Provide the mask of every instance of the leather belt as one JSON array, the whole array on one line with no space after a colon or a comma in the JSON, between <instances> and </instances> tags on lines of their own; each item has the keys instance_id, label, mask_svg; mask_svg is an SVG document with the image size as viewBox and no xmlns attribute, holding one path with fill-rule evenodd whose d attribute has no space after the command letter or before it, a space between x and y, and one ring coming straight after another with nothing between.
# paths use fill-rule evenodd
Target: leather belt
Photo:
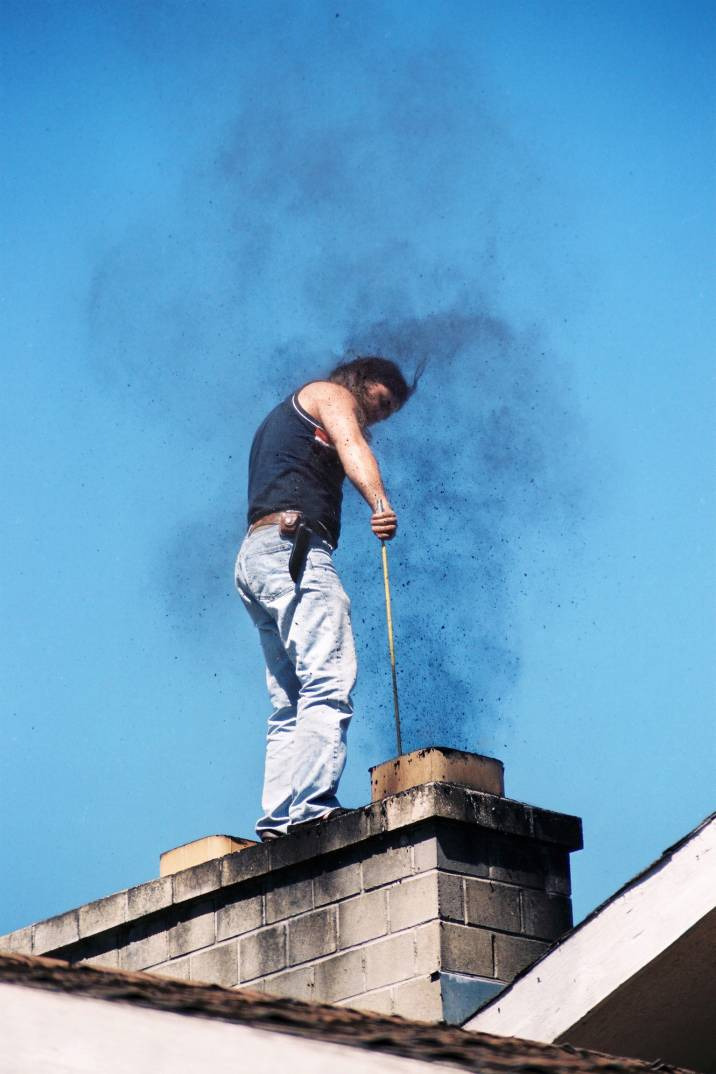
<instances>
[{"instance_id":1,"label":"leather belt","mask_svg":"<svg viewBox=\"0 0 716 1074\"><path fill-rule=\"evenodd\" d=\"M325 541L328 535L324 523L305 520L301 512L285 510L270 513L256 520L249 528L247 536L252 534L255 529L270 525L278 525L282 536L292 538L292 548L288 566L289 574L294 582L298 583L305 564L312 536L317 536ZM296 516L291 520L292 526L288 532L283 528L288 520L286 516ZM332 550L333 542L327 541Z\"/></svg>"},{"instance_id":2,"label":"leather belt","mask_svg":"<svg viewBox=\"0 0 716 1074\"><path fill-rule=\"evenodd\" d=\"M279 524L283 511L277 511L264 516L252 523L248 530L248 534L250 534L257 529L268 525Z\"/></svg>"},{"instance_id":3,"label":"leather belt","mask_svg":"<svg viewBox=\"0 0 716 1074\"><path fill-rule=\"evenodd\" d=\"M259 528L270 525L279 525L282 517L285 513L296 513L301 515L301 512L294 512L293 508L280 511L274 512L261 517L249 526L247 533L249 535ZM308 528L319 537L334 547L333 542L328 531L323 523L306 519L302 519L304 526Z\"/></svg>"}]
</instances>

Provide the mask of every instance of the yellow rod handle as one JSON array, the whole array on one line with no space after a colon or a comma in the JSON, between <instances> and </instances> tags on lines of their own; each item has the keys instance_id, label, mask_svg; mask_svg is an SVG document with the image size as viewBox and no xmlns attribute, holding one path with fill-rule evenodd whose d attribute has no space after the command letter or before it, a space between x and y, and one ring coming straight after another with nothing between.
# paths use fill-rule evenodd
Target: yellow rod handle
<instances>
[{"instance_id":1,"label":"yellow rod handle","mask_svg":"<svg viewBox=\"0 0 716 1074\"><path fill-rule=\"evenodd\" d=\"M388 641L391 669L394 711L398 757L402 754L402 747L397 682L395 651L393 629L391 600L388 567L387 547L385 541L382 541L382 563L385 592Z\"/></svg>"}]
</instances>

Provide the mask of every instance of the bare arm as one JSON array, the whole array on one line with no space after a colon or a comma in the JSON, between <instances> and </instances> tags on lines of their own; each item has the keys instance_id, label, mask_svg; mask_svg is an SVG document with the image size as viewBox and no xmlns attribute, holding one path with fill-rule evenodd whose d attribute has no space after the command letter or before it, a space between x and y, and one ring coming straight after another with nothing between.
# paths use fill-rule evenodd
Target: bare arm
<instances>
[{"instance_id":1,"label":"bare arm","mask_svg":"<svg viewBox=\"0 0 716 1074\"><path fill-rule=\"evenodd\" d=\"M331 439L336 449L348 477L372 509L371 526L375 534L382 539L389 539L394 536L397 526L397 517L390 506L377 461L364 436L357 418L357 404L352 394L342 386L327 382L312 385L312 405L314 414ZM377 502L382 501L383 511L376 511Z\"/></svg>"}]
</instances>

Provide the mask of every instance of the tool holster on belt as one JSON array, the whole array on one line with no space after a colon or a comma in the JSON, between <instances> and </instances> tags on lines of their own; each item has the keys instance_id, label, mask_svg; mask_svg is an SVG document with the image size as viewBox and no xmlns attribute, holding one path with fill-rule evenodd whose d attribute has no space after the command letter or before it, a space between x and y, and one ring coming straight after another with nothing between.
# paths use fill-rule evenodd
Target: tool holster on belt
<instances>
[{"instance_id":1,"label":"tool holster on belt","mask_svg":"<svg viewBox=\"0 0 716 1074\"><path fill-rule=\"evenodd\" d=\"M293 582L297 583L305 565L313 530L305 523L302 513L297 511L286 511L281 513L279 524L279 531L282 537L292 537L293 545L289 560L289 573Z\"/></svg>"}]
</instances>

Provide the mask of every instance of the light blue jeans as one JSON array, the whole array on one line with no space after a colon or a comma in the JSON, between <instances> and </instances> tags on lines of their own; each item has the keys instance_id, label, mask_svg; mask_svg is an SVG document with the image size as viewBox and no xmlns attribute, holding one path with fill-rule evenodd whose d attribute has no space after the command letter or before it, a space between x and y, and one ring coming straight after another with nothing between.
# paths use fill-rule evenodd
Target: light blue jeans
<instances>
[{"instance_id":1,"label":"light blue jeans","mask_svg":"<svg viewBox=\"0 0 716 1074\"><path fill-rule=\"evenodd\" d=\"M347 731L353 710L351 694L356 681L356 659L350 617L350 603L333 565L330 543L313 536L305 567L296 585L287 572L292 540L280 537L277 525L261 527L245 538L236 562L236 586L259 633L266 664L266 678L272 710L268 722L267 748L262 803L263 814L256 826L257 833L285 833L289 825L314 819L338 807L337 788L345 764Z\"/></svg>"}]
</instances>

